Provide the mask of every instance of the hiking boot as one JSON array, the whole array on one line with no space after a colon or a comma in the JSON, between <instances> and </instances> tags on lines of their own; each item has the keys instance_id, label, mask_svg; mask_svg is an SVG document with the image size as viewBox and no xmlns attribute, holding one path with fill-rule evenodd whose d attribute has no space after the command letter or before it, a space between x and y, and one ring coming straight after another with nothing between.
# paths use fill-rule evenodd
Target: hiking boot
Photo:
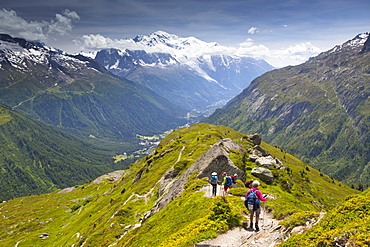
<instances>
[{"instance_id":1,"label":"hiking boot","mask_svg":"<svg viewBox=\"0 0 370 247\"><path fill-rule=\"evenodd\" d=\"M255 224L255 230L258 231L259 231L259 227L258 224Z\"/></svg>"}]
</instances>

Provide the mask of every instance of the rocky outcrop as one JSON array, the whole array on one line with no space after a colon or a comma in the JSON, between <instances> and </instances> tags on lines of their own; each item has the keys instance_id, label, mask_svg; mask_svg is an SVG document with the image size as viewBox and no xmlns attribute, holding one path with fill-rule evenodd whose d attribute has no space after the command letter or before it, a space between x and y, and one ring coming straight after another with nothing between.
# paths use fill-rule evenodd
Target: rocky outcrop
<instances>
[{"instance_id":1,"label":"rocky outcrop","mask_svg":"<svg viewBox=\"0 0 370 247\"><path fill-rule=\"evenodd\" d=\"M285 167L281 161L276 158L274 158L270 155L266 157L258 157L255 161L256 164L260 166L265 166L271 168L280 169L284 169Z\"/></svg>"},{"instance_id":2,"label":"rocky outcrop","mask_svg":"<svg viewBox=\"0 0 370 247\"><path fill-rule=\"evenodd\" d=\"M256 177L260 179L264 182L268 184L272 184L274 180L274 177L271 171L268 169L261 167L255 167L257 168L253 168L251 174Z\"/></svg>"},{"instance_id":3,"label":"rocky outcrop","mask_svg":"<svg viewBox=\"0 0 370 247\"><path fill-rule=\"evenodd\" d=\"M151 211L149 217L160 210L182 193L184 190L184 186L188 179L188 177L196 173L198 178L209 177L212 172L217 172L219 175L225 172L229 174L238 174L238 178L244 181L246 177L244 172L237 167L229 157L230 150L238 150L243 153L244 149L229 138L220 141L215 144L196 161L178 178L174 178L168 175L173 170L169 170L164 176L160 186L161 196L156 202Z\"/></svg>"},{"instance_id":4,"label":"rocky outcrop","mask_svg":"<svg viewBox=\"0 0 370 247\"><path fill-rule=\"evenodd\" d=\"M280 169L285 169L285 167L281 161L276 158L272 157L268 152L259 146L261 144L262 138L257 134L255 134L250 138L255 145L254 148L250 149L249 161L254 162L258 165L260 166L264 166L269 168Z\"/></svg>"},{"instance_id":5,"label":"rocky outcrop","mask_svg":"<svg viewBox=\"0 0 370 247\"><path fill-rule=\"evenodd\" d=\"M249 138L252 140L252 141L254 145L260 145L262 140L262 139L257 133L253 135Z\"/></svg>"}]
</instances>

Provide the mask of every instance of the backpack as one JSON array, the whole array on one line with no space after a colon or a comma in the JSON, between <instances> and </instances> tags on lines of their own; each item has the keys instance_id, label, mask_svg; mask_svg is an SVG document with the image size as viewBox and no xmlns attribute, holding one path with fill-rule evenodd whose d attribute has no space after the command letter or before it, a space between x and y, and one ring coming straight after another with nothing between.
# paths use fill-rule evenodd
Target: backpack
<instances>
[{"instance_id":1,"label":"backpack","mask_svg":"<svg viewBox=\"0 0 370 247\"><path fill-rule=\"evenodd\" d=\"M231 186L230 185L232 184L232 180L230 176L228 176L226 177L226 181L225 185Z\"/></svg>"},{"instance_id":2,"label":"backpack","mask_svg":"<svg viewBox=\"0 0 370 247\"><path fill-rule=\"evenodd\" d=\"M248 204L254 205L253 206L253 211L255 211L259 209L260 207L260 202L259 202L256 192L259 190L254 190L254 192L251 188L248 193L248 195L245 201L245 205L249 210Z\"/></svg>"},{"instance_id":3,"label":"backpack","mask_svg":"<svg viewBox=\"0 0 370 247\"><path fill-rule=\"evenodd\" d=\"M216 176L211 176L211 184L217 184L218 182L218 177Z\"/></svg>"}]
</instances>

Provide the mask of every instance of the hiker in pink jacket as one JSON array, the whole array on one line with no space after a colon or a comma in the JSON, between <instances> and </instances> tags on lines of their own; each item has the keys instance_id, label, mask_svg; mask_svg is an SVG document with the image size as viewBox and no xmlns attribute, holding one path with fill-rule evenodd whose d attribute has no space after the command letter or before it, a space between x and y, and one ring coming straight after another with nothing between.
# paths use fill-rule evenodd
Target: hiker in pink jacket
<instances>
[{"instance_id":1,"label":"hiker in pink jacket","mask_svg":"<svg viewBox=\"0 0 370 247\"><path fill-rule=\"evenodd\" d=\"M251 188L246 194L244 203L250 213L250 228L253 229L253 220L254 214L256 215L255 230L259 232L259 228L258 224L260 212L261 211L260 206L260 201L266 201L267 199L263 196L261 192L257 187L258 187L260 183L256 180L252 182L252 186Z\"/></svg>"}]
</instances>

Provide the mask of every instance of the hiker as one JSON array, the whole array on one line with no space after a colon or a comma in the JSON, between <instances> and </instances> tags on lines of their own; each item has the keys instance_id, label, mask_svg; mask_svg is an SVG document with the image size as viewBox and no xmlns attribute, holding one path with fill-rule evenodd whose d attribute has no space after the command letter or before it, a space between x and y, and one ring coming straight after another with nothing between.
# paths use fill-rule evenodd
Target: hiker
<instances>
[{"instance_id":1,"label":"hiker","mask_svg":"<svg viewBox=\"0 0 370 247\"><path fill-rule=\"evenodd\" d=\"M212 172L211 175L211 177L209 181L211 183L212 187L212 196L216 196L217 192L217 185L221 182L218 179L218 177L216 172Z\"/></svg>"},{"instance_id":2,"label":"hiker","mask_svg":"<svg viewBox=\"0 0 370 247\"><path fill-rule=\"evenodd\" d=\"M233 174L235 175L230 175L230 176L232 180L232 186L230 187L235 188L236 188L236 180L238 176L237 174Z\"/></svg>"},{"instance_id":3,"label":"hiker","mask_svg":"<svg viewBox=\"0 0 370 247\"><path fill-rule=\"evenodd\" d=\"M246 193L245 200L245 205L249 211L250 213L250 229L253 229L253 222L254 214L256 217L255 226L255 230L259 232L259 228L258 224L260 212L261 211L260 206L260 201L265 201L267 200L262 194L260 190L258 190L258 187L260 183L256 180L251 183L251 189Z\"/></svg>"},{"instance_id":4,"label":"hiker","mask_svg":"<svg viewBox=\"0 0 370 247\"><path fill-rule=\"evenodd\" d=\"M222 175L224 176L223 182L222 184L224 187L224 193L226 194L228 190L232 183L232 180L230 176L229 177L225 171Z\"/></svg>"}]
</instances>

